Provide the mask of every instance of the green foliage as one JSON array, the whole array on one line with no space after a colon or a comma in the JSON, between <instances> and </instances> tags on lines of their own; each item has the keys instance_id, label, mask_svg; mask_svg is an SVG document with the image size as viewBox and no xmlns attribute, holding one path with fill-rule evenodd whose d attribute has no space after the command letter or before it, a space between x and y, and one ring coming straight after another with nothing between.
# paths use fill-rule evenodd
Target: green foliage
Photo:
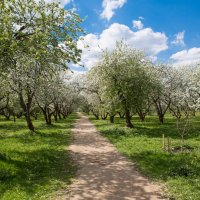
<instances>
[{"instance_id":1,"label":"green foliage","mask_svg":"<svg viewBox=\"0 0 200 200\"><path fill-rule=\"evenodd\" d=\"M151 65L151 63L140 50L132 49L130 48L122 42L117 42L115 49L111 52L104 52L102 58L99 62L89 73L89 79L92 80L93 84L96 82L100 94L102 99L105 99L106 104L111 104L108 107L116 107L122 107L123 110L135 108L138 104L146 100L151 90L151 78L148 73L148 69Z\"/></svg>"},{"instance_id":2,"label":"green foliage","mask_svg":"<svg viewBox=\"0 0 200 200\"><path fill-rule=\"evenodd\" d=\"M61 73L64 74L70 62L77 63L80 61L81 51L77 46L77 42L83 31L80 27L82 20L76 13L71 10L66 10L60 7L59 3L48 3L43 0L5 0L0 2L0 80L5 80L0 85L1 92L0 97L0 113L9 118L10 115L15 115L22 113L27 121L27 125L31 131L35 131L30 116L37 111L36 104L44 105L45 112L41 105L40 108L45 115L49 117L47 123L51 124L51 116L56 113L61 112L61 104L58 105L58 100L62 92L58 88L61 84L64 85L64 77L61 78ZM71 112L71 104L68 110L63 113L65 116ZM56 90L56 95L46 95L45 90L48 94ZM42 92L44 98L39 98ZM47 92L46 88L50 89ZM38 102L40 100L43 102Z\"/></svg>"},{"instance_id":3,"label":"green foliage","mask_svg":"<svg viewBox=\"0 0 200 200\"><path fill-rule=\"evenodd\" d=\"M48 199L52 193L62 187L66 187L70 183L70 179L73 177L75 168L72 163L68 152L66 148L70 141L70 128L76 117L76 115L72 114L66 119L60 120L52 126L47 126L42 119L34 121L34 124L37 130L34 135L30 135L29 131L26 127L24 120L18 118L16 123L9 121L0 120L0 195L0 199L5 200L9 200L36 199L34 200L43 199Z\"/></svg>"},{"instance_id":4,"label":"green foliage","mask_svg":"<svg viewBox=\"0 0 200 200\"><path fill-rule=\"evenodd\" d=\"M95 124L98 130L114 144L121 153L129 157L144 174L154 180L165 183L169 192L175 199L182 200L187 200L189 199L194 200L199 199L200 193L200 143L199 145L200 137L200 116L194 117L192 119L194 126L190 131L189 135L187 136L184 144L190 151L183 153L179 152L169 153L162 151L162 132L167 136L172 137L172 146L175 147L180 146L180 139L176 131L176 120L168 115L166 118L166 123L162 125L158 124L157 120L155 116L148 116L144 122L140 122L137 116L132 117L136 125L134 129L129 129L124 127L123 119L116 118L116 124L110 124L108 120L96 120L91 117L92 120Z\"/></svg>"},{"instance_id":5,"label":"green foliage","mask_svg":"<svg viewBox=\"0 0 200 200\"><path fill-rule=\"evenodd\" d=\"M79 25L82 21L79 16L70 10L66 11L62 8L60 8L59 3L47 3L43 0L41 0L38 4L36 0L5 0L0 2L0 43L0 64L1 70L12 69L18 65L19 59L23 56L29 57L35 60L35 62L45 65L52 63L56 65L60 65L66 67L66 62L73 62L77 63L80 59L80 54L81 52L77 47L76 43L82 30Z\"/></svg>"}]
</instances>

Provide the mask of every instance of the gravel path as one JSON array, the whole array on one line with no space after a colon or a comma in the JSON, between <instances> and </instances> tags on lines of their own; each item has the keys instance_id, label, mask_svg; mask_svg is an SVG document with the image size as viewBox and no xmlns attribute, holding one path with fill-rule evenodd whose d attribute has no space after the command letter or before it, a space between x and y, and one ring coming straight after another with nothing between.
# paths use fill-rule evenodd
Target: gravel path
<instances>
[{"instance_id":1,"label":"gravel path","mask_svg":"<svg viewBox=\"0 0 200 200\"><path fill-rule=\"evenodd\" d=\"M95 127L88 119L88 118L79 113L80 119L78 119L72 131L74 139L69 148L72 154L75 163L78 167L78 170L76 178L71 185L68 191L63 193L56 199L79 200L154 200L163 199L160 194L161 187L152 183L144 177L136 170L131 162L126 158L118 153L115 147L109 143L107 139L103 137L97 132Z\"/></svg>"}]
</instances>

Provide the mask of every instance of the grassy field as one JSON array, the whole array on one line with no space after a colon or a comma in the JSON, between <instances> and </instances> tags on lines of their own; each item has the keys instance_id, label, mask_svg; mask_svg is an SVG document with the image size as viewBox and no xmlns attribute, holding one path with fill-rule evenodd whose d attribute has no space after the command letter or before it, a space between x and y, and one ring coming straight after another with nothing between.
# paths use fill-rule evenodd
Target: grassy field
<instances>
[{"instance_id":1,"label":"grassy field","mask_svg":"<svg viewBox=\"0 0 200 200\"><path fill-rule=\"evenodd\" d=\"M100 132L112 142L122 154L128 156L144 174L152 179L166 184L167 190L171 195L171 199L184 200L200 200L200 116L194 117L192 120L192 125L184 145L191 151L186 153L174 152L170 153L162 151L162 134L164 133L172 138L172 147L176 149L180 144L180 138L176 130L175 120L169 116L166 117L165 124L161 125L159 124L156 116L147 117L145 122L141 122L138 117L134 116L133 121L135 128L133 129L124 128L124 119L115 118L115 124L110 124L108 120L95 120L91 115L90 118Z\"/></svg>"},{"instance_id":2,"label":"grassy field","mask_svg":"<svg viewBox=\"0 0 200 200\"><path fill-rule=\"evenodd\" d=\"M27 130L26 125L23 119L18 119L16 123L0 119L0 200L26 200L30 199L33 200L48 199L57 190L68 185L72 176L74 175L74 167L71 162L67 149L67 147L70 141L70 128L76 117L74 114L67 118L59 121L50 127L44 124L44 120L36 120L34 123L36 130L36 134L33 135Z\"/></svg>"}]
</instances>

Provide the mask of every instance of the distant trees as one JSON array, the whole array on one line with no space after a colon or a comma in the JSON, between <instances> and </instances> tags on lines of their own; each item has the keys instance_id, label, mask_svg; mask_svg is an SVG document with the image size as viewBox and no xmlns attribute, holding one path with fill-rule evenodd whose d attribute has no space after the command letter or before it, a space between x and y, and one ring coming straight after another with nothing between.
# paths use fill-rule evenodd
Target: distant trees
<instances>
[{"instance_id":1,"label":"distant trees","mask_svg":"<svg viewBox=\"0 0 200 200\"><path fill-rule=\"evenodd\" d=\"M62 70L57 70L51 73L46 73L45 71L41 71L38 75L33 66L27 60L26 64L29 63L28 68L25 64L25 70L22 65L16 69L11 71L5 79L7 88L5 88L7 92L3 93L1 98L0 105L0 114L5 116L6 119L10 119L11 115L14 119L14 121L18 118L24 115L27 122L28 128L32 131L34 131L34 127L32 121L33 116L36 120L38 115L39 114L43 114L46 124L51 125L53 116L55 121L58 119L65 118L72 112L76 109L79 104L80 98L78 92L74 90L73 86L73 82L66 78L66 72Z\"/></svg>"},{"instance_id":2,"label":"distant trees","mask_svg":"<svg viewBox=\"0 0 200 200\"><path fill-rule=\"evenodd\" d=\"M161 124L164 123L165 114L170 112L178 120L179 124L184 117L194 115L199 108L200 96L199 87L200 85L198 77L199 77L200 69L198 65L181 68L177 68L168 64L153 64L141 51L129 48L127 45L122 42L118 42L114 50L110 52L106 51L102 52L102 56L97 64L87 73L85 82L82 90L82 94L86 100L84 104L87 108L87 112L90 110L98 120L99 118L106 119L109 115L112 124L117 113L121 118L125 117L126 126L132 128L133 126L132 115L137 113L141 120L144 121L146 115L152 112L156 113ZM190 70L192 67L193 71Z\"/></svg>"}]
</instances>

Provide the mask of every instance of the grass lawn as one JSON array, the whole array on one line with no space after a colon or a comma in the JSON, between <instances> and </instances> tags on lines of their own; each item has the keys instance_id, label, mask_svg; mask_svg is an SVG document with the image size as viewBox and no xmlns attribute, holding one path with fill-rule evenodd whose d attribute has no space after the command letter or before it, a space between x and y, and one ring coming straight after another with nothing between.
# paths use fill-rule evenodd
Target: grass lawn
<instances>
[{"instance_id":1,"label":"grass lawn","mask_svg":"<svg viewBox=\"0 0 200 200\"><path fill-rule=\"evenodd\" d=\"M186 146L194 148L190 153L181 153L179 152L169 153L162 151L162 133L172 138L172 146L176 147L180 145L180 138L177 134L175 120L168 115L165 120L165 124L160 125L156 116L147 117L145 122L141 122L138 117L134 116L133 121L135 128L133 129L124 128L124 119L116 118L115 120L115 124L110 124L109 120L96 120L91 115L90 118L100 132L112 142L122 154L128 156L144 174L152 179L166 184L168 191L171 195L171 199L184 200L200 200L200 116L192 118L193 124L189 132L189 136L186 137L185 144Z\"/></svg>"},{"instance_id":2,"label":"grass lawn","mask_svg":"<svg viewBox=\"0 0 200 200\"><path fill-rule=\"evenodd\" d=\"M77 115L73 114L66 119L60 120L52 126L45 125L44 120L35 120L34 123L36 130L36 134L32 136L26 126L26 124L23 119L18 119L16 123L9 121L4 121L1 117L0 122L0 200L33 200L48 199L57 190L68 185L70 182L71 177L73 177L75 170L70 158L67 148L70 141L70 128Z\"/></svg>"}]
</instances>

